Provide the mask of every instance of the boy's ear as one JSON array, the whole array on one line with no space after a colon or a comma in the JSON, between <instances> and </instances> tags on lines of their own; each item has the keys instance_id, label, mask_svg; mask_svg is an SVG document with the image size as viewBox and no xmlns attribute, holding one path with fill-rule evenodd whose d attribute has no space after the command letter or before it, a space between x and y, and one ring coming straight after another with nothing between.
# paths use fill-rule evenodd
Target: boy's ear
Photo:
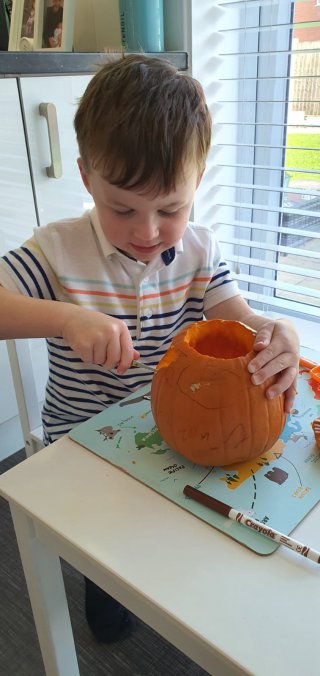
<instances>
[{"instance_id":1,"label":"boy's ear","mask_svg":"<svg viewBox=\"0 0 320 676\"><path fill-rule=\"evenodd\" d=\"M77 162L81 176L83 182L85 187L86 187L87 191L91 194L89 178L88 179L88 175L85 169L81 158L79 157L77 160Z\"/></svg>"},{"instance_id":2,"label":"boy's ear","mask_svg":"<svg viewBox=\"0 0 320 676\"><path fill-rule=\"evenodd\" d=\"M199 173L197 182L196 186L196 190L198 188L202 179L205 169L205 167L203 167L202 171Z\"/></svg>"}]
</instances>

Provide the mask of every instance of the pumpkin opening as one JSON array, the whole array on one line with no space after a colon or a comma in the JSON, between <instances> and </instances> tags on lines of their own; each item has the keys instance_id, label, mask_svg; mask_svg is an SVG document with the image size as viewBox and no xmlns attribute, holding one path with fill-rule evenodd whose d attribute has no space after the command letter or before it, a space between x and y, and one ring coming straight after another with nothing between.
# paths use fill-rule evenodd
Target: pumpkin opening
<instances>
[{"instance_id":1,"label":"pumpkin opening","mask_svg":"<svg viewBox=\"0 0 320 676\"><path fill-rule=\"evenodd\" d=\"M240 323L227 321L221 321L216 323L208 322L203 322L192 326L186 333L184 340L190 347L200 354L214 358L231 359L244 356L253 349L254 335L251 329Z\"/></svg>"}]
</instances>

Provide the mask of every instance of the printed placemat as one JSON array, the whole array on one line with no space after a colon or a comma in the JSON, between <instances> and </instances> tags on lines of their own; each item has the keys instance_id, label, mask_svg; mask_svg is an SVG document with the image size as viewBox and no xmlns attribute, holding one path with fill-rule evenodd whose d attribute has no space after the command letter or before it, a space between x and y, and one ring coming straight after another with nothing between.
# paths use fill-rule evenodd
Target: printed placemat
<instances>
[{"instance_id":1,"label":"printed placemat","mask_svg":"<svg viewBox=\"0 0 320 676\"><path fill-rule=\"evenodd\" d=\"M259 554L271 554L279 545L246 527L214 512L184 495L183 489L186 484L192 485L238 510L249 514L260 522L288 535L320 499L320 453L316 446L311 425L312 420L320 415L320 384L310 378L309 371L301 369L298 381L298 392L292 413L288 415L286 425L279 439L271 450L252 460L225 467L205 467L191 463L168 447L160 436L151 413L150 398L150 387L145 387L76 427L69 436L83 446L118 467L172 501Z\"/></svg>"}]
</instances>

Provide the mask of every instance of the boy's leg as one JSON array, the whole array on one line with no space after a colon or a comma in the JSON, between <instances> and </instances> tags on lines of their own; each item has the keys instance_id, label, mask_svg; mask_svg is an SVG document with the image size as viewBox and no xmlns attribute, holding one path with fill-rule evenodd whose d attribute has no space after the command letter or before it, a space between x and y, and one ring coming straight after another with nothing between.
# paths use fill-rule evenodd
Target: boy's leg
<instances>
[{"instance_id":1,"label":"boy's leg","mask_svg":"<svg viewBox=\"0 0 320 676\"><path fill-rule=\"evenodd\" d=\"M105 592L85 576L85 609L87 621L90 628L96 639L101 642L109 643L126 638L131 634L134 624L133 617L127 609Z\"/></svg>"}]
</instances>

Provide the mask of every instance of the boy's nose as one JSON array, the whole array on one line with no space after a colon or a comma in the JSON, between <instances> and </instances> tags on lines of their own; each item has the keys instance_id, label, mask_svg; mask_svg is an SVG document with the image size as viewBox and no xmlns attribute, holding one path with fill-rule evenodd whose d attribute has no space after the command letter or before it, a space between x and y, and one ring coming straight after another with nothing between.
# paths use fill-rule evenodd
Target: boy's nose
<instances>
[{"instance_id":1,"label":"boy's nose","mask_svg":"<svg viewBox=\"0 0 320 676\"><path fill-rule=\"evenodd\" d=\"M154 242L157 238L159 233L159 229L158 224L156 219L152 217L144 217L140 222L138 227L136 231L136 238L143 243Z\"/></svg>"}]
</instances>

